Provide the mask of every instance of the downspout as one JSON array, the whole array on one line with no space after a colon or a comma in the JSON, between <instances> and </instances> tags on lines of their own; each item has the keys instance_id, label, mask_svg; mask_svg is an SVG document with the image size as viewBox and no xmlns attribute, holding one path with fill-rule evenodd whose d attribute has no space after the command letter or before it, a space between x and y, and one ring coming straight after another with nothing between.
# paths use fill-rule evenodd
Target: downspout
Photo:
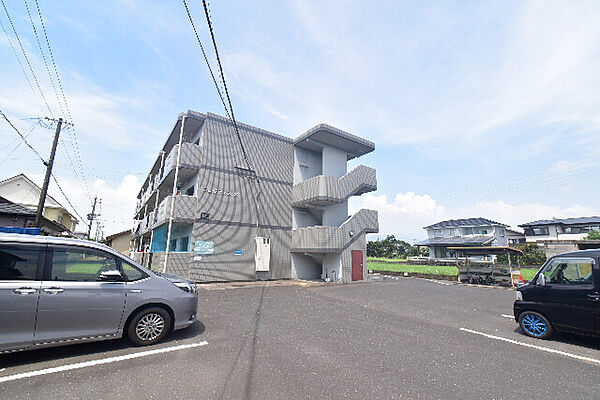
<instances>
[{"instance_id":1,"label":"downspout","mask_svg":"<svg viewBox=\"0 0 600 400\"><path fill-rule=\"evenodd\" d=\"M185 114L182 118L177 155L176 167L175 172L172 195L170 211L169 216L169 220L166 245L165 258L162 272L166 273L167 266L170 247L170 241L172 226L174 212L175 198L177 191L177 184L181 154L181 150L183 137L185 118Z\"/></svg>"}]
</instances>

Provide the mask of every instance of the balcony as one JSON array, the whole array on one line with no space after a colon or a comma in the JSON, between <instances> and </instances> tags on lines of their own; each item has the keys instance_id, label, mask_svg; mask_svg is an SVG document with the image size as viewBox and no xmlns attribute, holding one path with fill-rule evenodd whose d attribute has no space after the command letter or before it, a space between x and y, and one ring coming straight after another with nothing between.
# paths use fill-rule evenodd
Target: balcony
<instances>
[{"instance_id":1,"label":"balcony","mask_svg":"<svg viewBox=\"0 0 600 400\"><path fill-rule=\"evenodd\" d=\"M140 212L145 205L152 196L156 189L162 185L161 192L164 188L164 182L169 174L174 171L177 163L177 154L179 147L177 143L171 150L165 158L163 167L158 170L155 175L150 177L148 188L142 193L141 197L136 206L136 215ZM188 169L197 170L201 164L202 147L198 145L190 143L182 143L181 152L180 167ZM173 179L170 179L167 185L167 190L172 191Z\"/></svg>"},{"instance_id":2,"label":"balcony","mask_svg":"<svg viewBox=\"0 0 600 400\"><path fill-rule=\"evenodd\" d=\"M171 208L171 201L175 200L173 215L173 219L177 221L182 221L193 220L196 214L197 200L196 196L179 195L174 196L168 196L162 200L155 212L152 220L151 227L163 224L168 221Z\"/></svg>"},{"instance_id":3,"label":"balcony","mask_svg":"<svg viewBox=\"0 0 600 400\"><path fill-rule=\"evenodd\" d=\"M292 205L296 207L319 206L324 206L342 203L351 196L358 195L377 190L376 170L362 165L357 167L342 177L338 178L321 175L312 178L295 185L292 190Z\"/></svg>"},{"instance_id":4,"label":"balcony","mask_svg":"<svg viewBox=\"0 0 600 400\"><path fill-rule=\"evenodd\" d=\"M340 227L320 226L307 227L296 229L292 231L292 241L291 252L320 253L340 253L351 244L354 239L364 233L378 233L378 212L373 210L362 209L355 214L343 223Z\"/></svg>"}]
</instances>

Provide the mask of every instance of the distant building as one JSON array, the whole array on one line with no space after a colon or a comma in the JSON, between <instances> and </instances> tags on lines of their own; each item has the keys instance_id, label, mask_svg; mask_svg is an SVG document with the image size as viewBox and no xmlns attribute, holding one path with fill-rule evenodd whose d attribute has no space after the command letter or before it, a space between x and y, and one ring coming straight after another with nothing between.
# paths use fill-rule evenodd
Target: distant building
<instances>
[{"instance_id":1,"label":"distant building","mask_svg":"<svg viewBox=\"0 0 600 400\"><path fill-rule=\"evenodd\" d=\"M22 205L34 211L36 211L41 192L41 188L23 174L19 174L10 178L0 181L0 196L8 200L13 203ZM53 221L63 227L70 233L74 231L78 221L69 211L50 195L47 195L44 207L43 214L48 220Z\"/></svg>"},{"instance_id":2,"label":"distant building","mask_svg":"<svg viewBox=\"0 0 600 400\"><path fill-rule=\"evenodd\" d=\"M12 202L0 196L0 231L9 232L14 232L23 233L24 228L34 227L35 219L35 212L29 208ZM66 228L59 224L44 217L42 217L39 233L45 235L58 235L67 231Z\"/></svg>"},{"instance_id":3,"label":"distant building","mask_svg":"<svg viewBox=\"0 0 600 400\"><path fill-rule=\"evenodd\" d=\"M544 251L547 257L566 252L579 250L600 248L600 241L596 240L583 240L590 231L600 231L600 217L596 216L591 217L584 217L560 219L555 218L547 220L540 220L518 225L524 229L526 240L529 243L537 243L540 248Z\"/></svg>"},{"instance_id":4,"label":"distant building","mask_svg":"<svg viewBox=\"0 0 600 400\"><path fill-rule=\"evenodd\" d=\"M526 238L524 233L510 229L506 229L506 232L509 246L525 243L526 242Z\"/></svg>"},{"instance_id":5,"label":"distant building","mask_svg":"<svg viewBox=\"0 0 600 400\"><path fill-rule=\"evenodd\" d=\"M131 234L132 234L131 230L126 230L121 232L110 235L106 237L107 245L124 255L129 256L130 254L130 246Z\"/></svg>"},{"instance_id":6,"label":"distant building","mask_svg":"<svg viewBox=\"0 0 600 400\"><path fill-rule=\"evenodd\" d=\"M423 228L427 230L428 237L429 238L416 244L419 246L425 246L429 248L429 259L435 259L454 258L456 254L447 247L467 247L490 246L508 246L507 229L508 225L492 221L485 218L470 218L466 219L462 219L443 221Z\"/></svg>"},{"instance_id":7,"label":"distant building","mask_svg":"<svg viewBox=\"0 0 600 400\"><path fill-rule=\"evenodd\" d=\"M518 225L524 229L526 240L528 242L536 242L542 240L580 240L587 236L587 233L592 230L600 232L600 217L596 216L584 217L560 219L555 218L547 220L540 220Z\"/></svg>"}]
</instances>

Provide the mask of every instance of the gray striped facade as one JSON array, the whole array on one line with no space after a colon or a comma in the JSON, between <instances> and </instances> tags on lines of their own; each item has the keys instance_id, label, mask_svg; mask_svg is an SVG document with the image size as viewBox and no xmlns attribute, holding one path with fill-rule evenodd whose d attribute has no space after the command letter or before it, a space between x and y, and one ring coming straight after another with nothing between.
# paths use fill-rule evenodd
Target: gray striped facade
<instances>
[{"instance_id":1,"label":"gray striped facade","mask_svg":"<svg viewBox=\"0 0 600 400\"><path fill-rule=\"evenodd\" d=\"M360 250L366 253L366 233L377 231L377 213L372 210L361 210L338 226L294 226L293 207L326 207L331 204L342 204L348 197L376 189L375 169L360 166L343 177L317 176L294 185L295 143L293 139L244 124L238 123L239 133L253 172L248 171L240 143L230 120L214 114L189 111L180 115L140 192L134 220L132 244L136 261L142 261L142 253L138 250L152 249L154 234L158 228L173 225L191 227L190 247L185 251L152 251L152 255L144 254L144 263L153 269L188 277L196 281L222 281L303 278L293 271L292 252L319 260L322 254L339 253L342 265L340 281L349 282L351 273L350 250ZM256 236L270 238L270 269L265 272L257 272L255 264L255 240ZM195 241L214 241L214 253L205 255L194 254L193 249ZM185 186L186 181L194 182L193 194L179 193L179 186Z\"/></svg>"}]
</instances>

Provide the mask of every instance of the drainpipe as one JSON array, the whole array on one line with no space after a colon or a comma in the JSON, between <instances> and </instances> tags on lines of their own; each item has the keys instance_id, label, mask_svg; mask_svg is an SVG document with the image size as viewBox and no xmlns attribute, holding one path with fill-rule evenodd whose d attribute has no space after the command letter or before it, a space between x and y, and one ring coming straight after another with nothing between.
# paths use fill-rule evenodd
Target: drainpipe
<instances>
[{"instance_id":1,"label":"drainpipe","mask_svg":"<svg viewBox=\"0 0 600 400\"><path fill-rule=\"evenodd\" d=\"M166 247L164 263L162 272L166 273L167 266L170 247L170 241L172 226L174 212L175 198L177 191L177 184L181 154L181 150L183 137L185 118L185 115L182 116L182 120L179 139L179 144L177 153L177 157L173 188L171 203L169 218Z\"/></svg>"}]
</instances>

